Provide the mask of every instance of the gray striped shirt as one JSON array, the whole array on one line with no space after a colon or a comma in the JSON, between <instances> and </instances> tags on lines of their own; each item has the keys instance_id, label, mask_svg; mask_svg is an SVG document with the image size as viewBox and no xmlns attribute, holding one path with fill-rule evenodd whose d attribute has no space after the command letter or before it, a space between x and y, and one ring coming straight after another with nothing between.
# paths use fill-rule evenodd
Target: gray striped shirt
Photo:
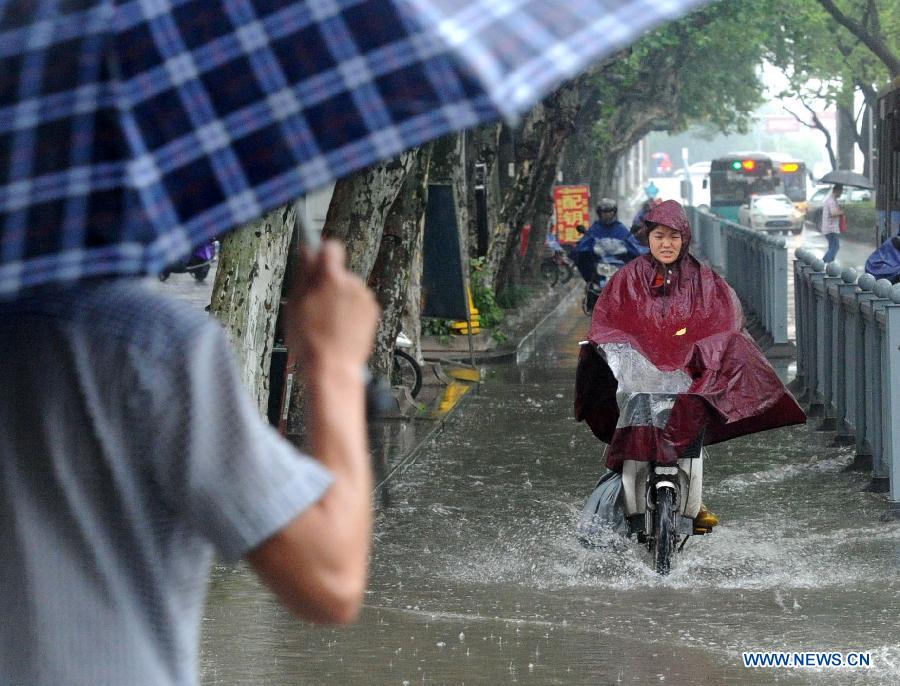
<instances>
[{"instance_id":1,"label":"gray striped shirt","mask_svg":"<svg viewBox=\"0 0 900 686\"><path fill-rule=\"evenodd\" d=\"M196 685L199 626L213 550L227 561L235 561L286 524L322 495L332 478L317 462L298 453L267 426L240 385L227 338L221 328L200 312L149 291L136 282L100 281L64 289L50 289L0 307L0 615L0 684L19 685Z\"/></svg>"}]
</instances>

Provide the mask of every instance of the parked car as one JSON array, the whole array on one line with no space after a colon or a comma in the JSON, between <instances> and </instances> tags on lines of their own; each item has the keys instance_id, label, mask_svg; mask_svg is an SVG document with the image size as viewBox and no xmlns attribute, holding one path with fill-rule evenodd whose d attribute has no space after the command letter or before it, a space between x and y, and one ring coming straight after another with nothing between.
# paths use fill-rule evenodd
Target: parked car
<instances>
[{"instance_id":1,"label":"parked car","mask_svg":"<svg viewBox=\"0 0 900 686\"><path fill-rule=\"evenodd\" d=\"M831 191L833 187L832 185L819 185L814 191L807 201L806 211L804 221L807 226L815 230L820 230L822 209L825 199ZM866 201L872 199L872 191L865 189L845 187L840 200L841 204Z\"/></svg>"},{"instance_id":2,"label":"parked car","mask_svg":"<svg viewBox=\"0 0 900 686\"><path fill-rule=\"evenodd\" d=\"M801 233L803 226L803 213L796 209L792 201L784 194L751 195L749 203L741 206L738 211L739 221L742 225L761 231L784 233L791 232L795 234Z\"/></svg>"}]
</instances>

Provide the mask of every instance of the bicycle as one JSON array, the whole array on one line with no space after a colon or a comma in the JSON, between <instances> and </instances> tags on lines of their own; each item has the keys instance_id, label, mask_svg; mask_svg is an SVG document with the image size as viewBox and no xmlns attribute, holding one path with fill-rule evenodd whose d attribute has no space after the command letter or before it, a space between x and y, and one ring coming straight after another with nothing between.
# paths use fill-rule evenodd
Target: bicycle
<instances>
[{"instance_id":1,"label":"bicycle","mask_svg":"<svg viewBox=\"0 0 900 686\"><path fill-rule=\"evenodd\" d=\"M391 386L402 386L407 388L411 398L416 399L421 389L423 381L423 376L421 367L413 355L405 350L412 347L412 341L401 331L395 340L394 354L390 378Z\"/></svg>"},{"instance_id":2,"label":"bicycle","mask_svg":"<svg viewBox=\"0 0 900 686\"><path fill-rule=\"evenodd\" d=\"M561 251L553 251L552 253L545 256L540 265L540 271L542 279L550 284L551 287L557 286L558 281L565 285L571 279L574 273L574 265L565 253Z\"/></svg>"}]
</instances>

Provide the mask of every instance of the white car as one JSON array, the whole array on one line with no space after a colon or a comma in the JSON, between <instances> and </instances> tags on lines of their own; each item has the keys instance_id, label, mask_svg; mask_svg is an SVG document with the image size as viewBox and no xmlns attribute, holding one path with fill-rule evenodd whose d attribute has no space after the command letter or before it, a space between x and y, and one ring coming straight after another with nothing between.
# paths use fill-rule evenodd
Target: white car
<instances>
[{"instance_id":1,"label":"white car","mask_svg":"<svg viewBox=\"0 0 900 686\"><path fill-rule=\"evenodd\" d=\"M739 209L739 220L740 224L757 230L778 233L785 232L791 232L796 235L802 232L804 215L785 194L771 194L769 195L752 195L748 204L742 205Z\"/></svg>"}]
</instances>

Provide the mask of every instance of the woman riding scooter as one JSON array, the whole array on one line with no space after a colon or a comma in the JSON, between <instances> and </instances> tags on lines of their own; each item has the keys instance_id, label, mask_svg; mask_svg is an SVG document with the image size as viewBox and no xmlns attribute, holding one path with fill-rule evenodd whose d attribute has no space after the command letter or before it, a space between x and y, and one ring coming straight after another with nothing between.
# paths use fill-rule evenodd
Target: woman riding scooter
<instances>
[{"instance_id":1,"label":"woman riding scooter","mask_svg":"<svg viewBox=\"0 0 900 686\"><path fill-rule=\"evenodd\" d=\"M690 255L691 229L681 204L669 199L648 211L644 225L651 252L632 261L610 278L593 312L588 344L582 347L576 377L575 418L586 421L596 436L607 444L606 467L620 473L627 461L676 466L683 457L700 457L698 447L768 429L804 422L806 417L744 328L744 317L737 296L724 279ZM682 504L683 515L693 518L695 528L710 529L718 520L701 510L699 499Z\"/></svg>"}]
</instances>

